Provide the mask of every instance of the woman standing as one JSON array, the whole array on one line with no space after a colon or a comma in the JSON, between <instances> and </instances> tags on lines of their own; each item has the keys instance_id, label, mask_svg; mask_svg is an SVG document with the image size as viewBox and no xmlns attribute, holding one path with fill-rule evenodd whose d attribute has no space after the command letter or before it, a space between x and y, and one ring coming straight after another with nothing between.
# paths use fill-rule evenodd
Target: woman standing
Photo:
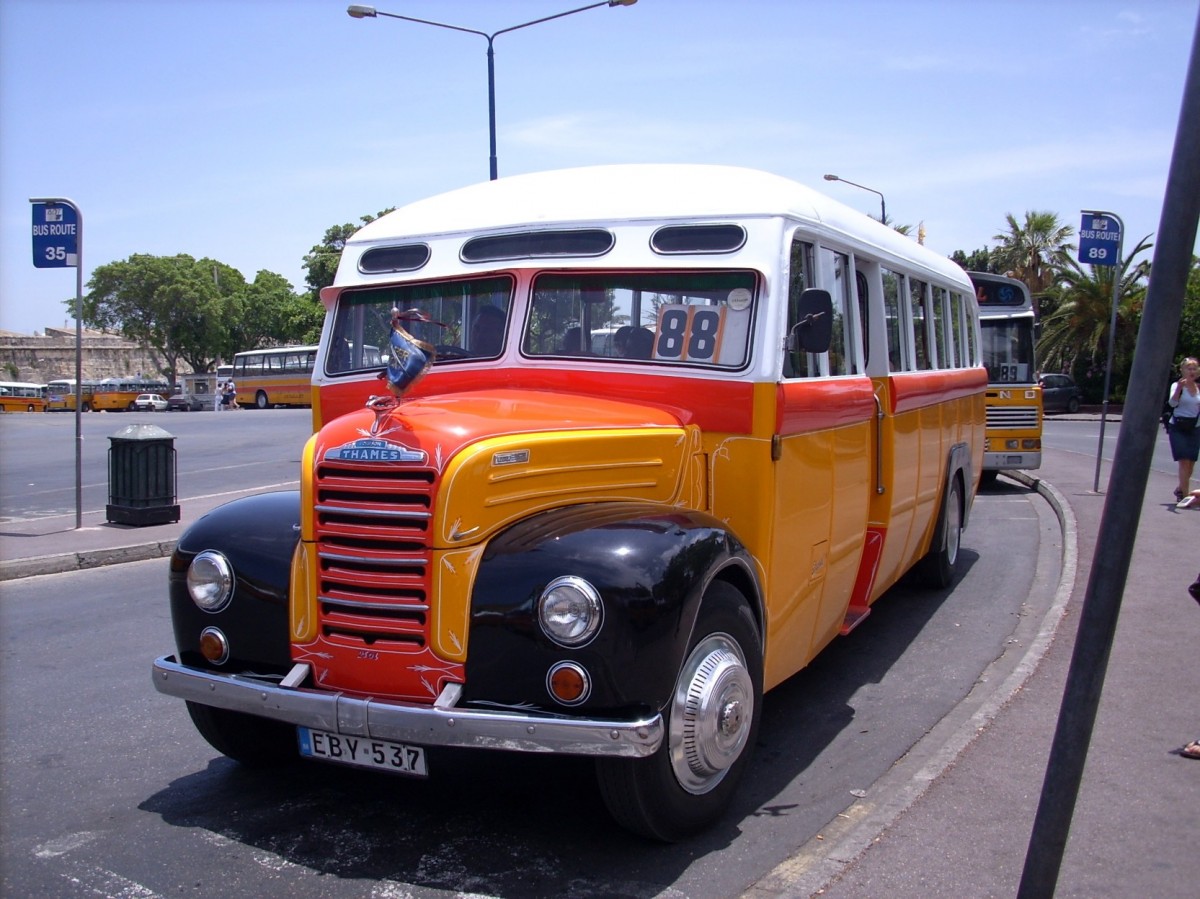
<instances>
[{"instance_id":1,"label":"woman standing","mask_svg":"<svg viewBox=\"0 0 1200 899\"><path fill-rule=\"evenodd\" d=\"M1168 428L1172 456L1178 465L1178 485L1174 495L1179 502L1191 492L1190 482L1200 449L1200 430L1196 429L1197 417L1200 413L1200 387L1197 383L1197 378L1200 373L1200 362L1194 357L1186 357L1180 365L1181 378L1172 385L1167 404L1174 410Z\"/></svg>"}]
</instances>

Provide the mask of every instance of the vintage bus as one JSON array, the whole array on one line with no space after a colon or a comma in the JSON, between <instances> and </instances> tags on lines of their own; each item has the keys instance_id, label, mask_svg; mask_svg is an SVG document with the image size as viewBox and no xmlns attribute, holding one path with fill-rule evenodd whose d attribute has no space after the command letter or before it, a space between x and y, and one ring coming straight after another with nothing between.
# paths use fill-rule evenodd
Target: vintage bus
<instances>
[{"instance_id":1,"label":"vintage bus","mask_svg":"<svg viewBox=\"0 0 1200 899\"><path fill-rule=\"evenodd\" d=\"M229 375L236 385L239 405L246 407L252 405L260 409L276 406L312 406L311 381L318 346L284 346L245 351L235 354Z\"/></svg>"},{"instance_id":2,"label":"vintage bus","mask_svg":"<svg viewBox=\"0 0 1200 899\"><path fill-rule=\"evenodd\" d=\"M26 382L4 381L0 383L0 412L45 412L47 405L47 385Z\"/></svg>"},{"instance_id":3,"label":"vintage bus","mask_svg":"<svg viewBox=\"0 0 1200 899\"><path fill-rule=\"evenodd\" d=\"M473 186L398 209L363 228L345 245L335 284L321 293L328 310L314 372L314 434L302 453L300 490L242 499L209 513L181 537L172 561L169 590L177 654L153 662L155 688L185 700L197 729L220 752L251 765L305 756L421 776L438 773L429 746L592 755L605 802L618 823L651 839L680 840L722 816L749 761L766 691L780 684L861 622L884 592L912 569L937 589L952 583L983 460L985 372L972 283L952 261L790 179L750 170L712 166L634 165L529 174ZM383 371L367 348L385 348Z\"/></svg>"},{"instance_id":4,"label":"vintage bus","mask_svg":"<svg viewBox=\"0 0 1200 899\"><path fill-rule=\"evenodd\" d=\"M1040 467L1043 407L1035 357L1035 322L1031 296L1025 284L1012 278L988 273L970 272L979 308L983 359L988 375L986 398L987 427L983 471L984 480L993 480L999 471L1017 469L1032 470Z\"/></svg>"},{"instance_id":5,"label":"vintage bus","mask_svg":"<svg viewBox=\"0 0 1200 899\"><path fill-rule=\"evenodd\" d=\"M135 407L135 401L140 394L149 393L159 394L165 397L170 395L171 389L168 382L161 379L138 377L113 377L98 381L93 385L92 406L93 411L132 411Z\"/></svg>"},{"instance_id":6,"label":"vintage bus","mask_svg":"<svg viewBox=\"0 0 1200 899\"><path fill-rule=\"evenodd\" d=\"M97 381L84 379L80 390L76 391L76 379L52 379L47 385L47 411L74 411L76 406L76 397L80 394L82 401L82 411L87 412L92 410L92 395Z\"/></svg>"}]
</instances>

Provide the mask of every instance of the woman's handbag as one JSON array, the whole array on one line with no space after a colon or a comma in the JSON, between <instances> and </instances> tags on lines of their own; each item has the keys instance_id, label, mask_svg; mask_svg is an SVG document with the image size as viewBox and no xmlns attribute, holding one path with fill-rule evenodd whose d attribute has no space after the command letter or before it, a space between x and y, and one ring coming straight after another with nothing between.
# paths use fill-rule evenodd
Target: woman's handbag
<instances>
[{"instance_id":1,"label":"woman's handbag","mask_svg":"<svg viewBox=\"0 0 1200 899\"><path fill-rule=\"evenodd\" d=\"M1187 433L1192 431L1196 428L1197 421L1197 417L1173 417L1170 426L1171 430L1177 431L1181 433Z\"/></svg>"}]
</instances>

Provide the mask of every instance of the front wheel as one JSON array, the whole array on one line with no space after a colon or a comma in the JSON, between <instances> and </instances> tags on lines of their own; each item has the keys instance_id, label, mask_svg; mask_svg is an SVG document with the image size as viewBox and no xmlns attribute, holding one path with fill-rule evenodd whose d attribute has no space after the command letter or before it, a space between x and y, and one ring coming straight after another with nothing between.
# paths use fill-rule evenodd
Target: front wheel
<instances>
[{"instance_id":1,"label":"front wheel","mask_svg":"<svg viewBox=\"0 0 1200 899\"><path fill-rule=\"evenodd\" d=\"M667 730L664 741L654 755L643 759L599 759L596 767L601 794L614 820L632 832L664 842L678 841L712 824L726 810L751 755L761 713L762 695L762 654L760 630L745 598L736 588L718 580L706 592L686 660L679 671L674 692L665 713Z\"/></svg>"},{"instance_id":2,"label":"front wheel","mask_svg":"<svg viewBox=\"0 0 1200 899\"><path fill-rule=\"evenodd\" d=\"M267 394L261 390L256 393L255 400L255 404L258 409L267 409L269 404Z\"/></svg>"},{"instance_id":3,"label":"front wheel","mask_svg":"<svg viewBox=\"0 0 1200 899\"><path fill-rule=\"evenodd\" d=\"M1076 397L1071 397L1068 401L1066 411L1070 414L1078 413L1080 408L1080 400Z\"/></svg>"},{"instance_id":4,"label":"front wheel","mask_svg":"<svg viewBox=\"0 0 1200 899\"><path fill-rule=\"evenodd\" d=\"M296 759L298 755L296 730L292 726L246 714L186 701L187 709L196 729L212 747L224 755L249 767L272 767L286 764Z\"/></svg>"}]
</instances>

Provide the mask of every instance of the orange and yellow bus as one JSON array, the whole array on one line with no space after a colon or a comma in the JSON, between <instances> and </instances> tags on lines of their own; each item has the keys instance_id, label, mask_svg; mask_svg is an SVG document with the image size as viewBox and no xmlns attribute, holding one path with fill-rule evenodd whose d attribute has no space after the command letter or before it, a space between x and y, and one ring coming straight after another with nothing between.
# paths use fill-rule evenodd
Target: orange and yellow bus
<instances>
[{"instance_id":1,"label":"orange and yellow bus","mask_svg":"<svg viewBox=\"0 0 1200 899\"><path fill-rule=\"evenodd\" d=\"M47 405L47 385L25 382L5 381L0 383L0 412L45 412Z\"/></svg>"},{"instance_id":2,"label":"orange and yellow bus","mask_svg":"<svg viewBox=\"0 0 1200 899\"><path fill-rule=\"evenodd\" d=\"M1040 468L1043 409L1035 356L1034 314L1032 300L1025 284L1009 277L981 272L969 272L979 306L983 361L988 373L986 400L987 427L983 469L984 479L991 480L1002 470Z\"/></svg>"},{"instance_id":3,"label":"orange and yellow bus","mask_svg":"<svg viewBox=\"0 0 1200 899\"><path fill-rule=\"evenodd\" d=\"M82 411L86 412L91 411L93 401L92 397L96 382L92 380L84 380L80 391L76 391L76 379L57 379L49 381L47 385L47 411L75 411L77 393L82 395Z\"/></svg>"},{"instance_id":4,"label":"orange and yellow bus","mask_svg":"<svg viewBox=\"0 0 1200 899\"><path fill-rule=\"evenodd\" d=\"M346 242L335 283L321 292L327 315L313 375L314 434L303 450L299 491L248 497L212 511L184 534L172 559L170 589L177 652L153 663L156 689L186 700L198 731L222 753L251 764L302 756L419 776L437 774L428 746L592 755L604 800L618 823L656 840L677 840L712 823L728 809L753 749L764 696L857 626L898 579L913 569L939 590L952 584L983 463L986 385L974 288L950 260L803 185L767 173L719 166L630 165L527 174L472 186L382 215ZM383 349L384 373L366 348Z\"/></svg>"},{"instance_id":5,"label":"orange and yellow bus","mask_svg":"<svg viewBox=\"0 0 1200 899\"><path fill-rule=\"evenodd\" d=\"M273 347L241 352L234 355L230 375L236 386L239 406L246 407L252 405L260 409L276 406L312 406L311 382L314 364L318 346Z\"/></svg>"},{"instance_id":6,"label":"orange and yellow bus","mask_svg":"<svg viewBox=\"0 0 1200 899\"><path fill-rule=\"evenodd\" d=\"M136 377L112 377L93 383L92 406L93 411L134 411L136 398L142 393L154 393L166 396L170 395L170 385L165 380Z\"/></svg>"}]
</instances>

